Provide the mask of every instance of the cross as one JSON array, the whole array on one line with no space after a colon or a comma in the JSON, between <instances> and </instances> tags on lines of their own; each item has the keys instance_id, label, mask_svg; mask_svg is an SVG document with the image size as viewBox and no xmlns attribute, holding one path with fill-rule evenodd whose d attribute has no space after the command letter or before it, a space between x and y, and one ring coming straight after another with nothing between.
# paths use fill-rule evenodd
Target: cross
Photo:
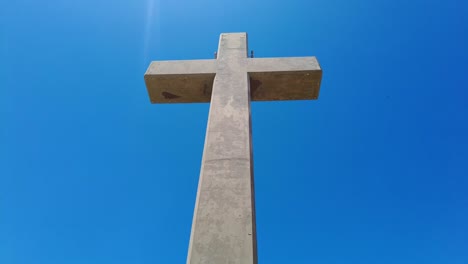
<instances>
[{"instance_id":1,"label":"cross","mask_svg":"<svg viewBox=\"0 0 468 264\"><path fill-rule=\"evenodd\" d=\"M220 37L216 60L155 61L151 63L144 77L151 103L176 103L211 102L210 107L202 162L191 232L187 264L252 264L257 262L253 167L250 101L318 99L322 71L315 57L267 58L248 58L247 33L222 33Z\"/></svg>"}]
</instances>

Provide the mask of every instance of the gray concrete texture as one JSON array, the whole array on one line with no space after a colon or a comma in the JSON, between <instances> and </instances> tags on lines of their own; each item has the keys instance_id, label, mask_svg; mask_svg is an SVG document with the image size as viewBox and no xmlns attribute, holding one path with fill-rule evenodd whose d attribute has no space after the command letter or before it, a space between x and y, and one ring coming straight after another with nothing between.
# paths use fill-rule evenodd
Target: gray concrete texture
<instances>
[{"instance_id":1,"label":"gray concrete texture","mask_svg":"<svg viewBox=\"0 0 468 264\"><path fill-rule=\"evenodd\" d=\"M246 56L241 61L242 69L249 74L249 80L251 88L251 100L256 101L283 100L295 100L318 99L322 72L316 57L268 58L250 58ZM183 103L210 102L212 89L219 59L209 60L165 61L153 61L145 74L145 80L151 103Z\"/></svg>"},{"instance_id":2,"label":"gray concrete texture","mask_svg":"<svg viewBox=\"0 0 468 264\"><path fill-rule=\"evenodd\" d=\"M144 76L151 102L158 103L211 102L208 121L199 182L191 233L187 263L194 264L257 264L257 253L255 219L254 185L251 128L250 100L287 100L318 99L322 71L315 57L247 59L247 33L227 33L220 36L217 60L168 61L152 62Z\"/></svg>"}]
</instances>

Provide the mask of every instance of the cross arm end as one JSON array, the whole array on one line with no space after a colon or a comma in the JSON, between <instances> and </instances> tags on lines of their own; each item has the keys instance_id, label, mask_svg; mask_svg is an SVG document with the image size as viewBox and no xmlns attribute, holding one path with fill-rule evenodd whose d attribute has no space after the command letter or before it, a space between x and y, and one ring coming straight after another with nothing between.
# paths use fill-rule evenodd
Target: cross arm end
<instances>
[{"instance_id":1,"label":"cross arm end","mask_svg":"<svg viewBox=\"0 0 468 264\"><path fill-rule=\"evenodd\" d=\"M144 76L145 82L151 103L180 103L203 102L209 102L211 95L211 91L216 69L216 64L215 60L188 60L184 61L155 61L151 63Z\"/></svg>"},{"instance_id":2,"label":"cross arm end","mask_svg":"<svg viewBox=\"0 0 468 264\"><path fill-rule=\"evenodd\" d=\"M257 101L284 100L313 100L318 99L322 75L322 70L316 58L314 57L290 57L286 58L271 58L249 59L247 63L250 81L252 100Z\"/></svg>"}]
</instances>

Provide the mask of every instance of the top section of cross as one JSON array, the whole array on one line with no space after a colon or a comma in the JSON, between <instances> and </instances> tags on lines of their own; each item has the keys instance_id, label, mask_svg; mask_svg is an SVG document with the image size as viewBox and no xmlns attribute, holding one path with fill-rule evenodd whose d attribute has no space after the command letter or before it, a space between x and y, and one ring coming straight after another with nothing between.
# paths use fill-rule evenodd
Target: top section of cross
<instances>
[{"instance_id":1,"label":"top section of cross","mask_svg":"<svg viewBox=\"0 0 468 264\"><path fill-rule=\"evenodd\" d=\"M221 59L229 57L243 58L247 58L248 50L248 44L247 33L222 33L220 36L218 48L218 59Z\"/></svg>"},{"instance_id":2,"label":"top section of cross","mask_svg":"<svg viewBox=\"0 0 468 264\"><path fill-rule=\"evenodd\" d=\"M177 103L210 102L214 79L218 73L229 74L229 71L236 72L244 72L250 80L249 84L252 101L285 100L309 100L318 98L322 74L322 70L315 57L264 58L248 58L248 46L247 33L222 33L220 37L217 55L217 59L207 60L161 61L153 61L145 74L145 80L151 103Z\"/></svg>"}]
</instances>

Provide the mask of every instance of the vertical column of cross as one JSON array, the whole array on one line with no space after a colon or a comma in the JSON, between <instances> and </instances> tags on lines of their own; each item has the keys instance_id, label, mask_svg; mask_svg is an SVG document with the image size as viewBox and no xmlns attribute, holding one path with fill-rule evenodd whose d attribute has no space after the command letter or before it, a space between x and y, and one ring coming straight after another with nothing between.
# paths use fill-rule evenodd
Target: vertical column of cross
<instances>
[{"instance_id":1,"label":"vertical column of cross","mask_svg":"<svg viewBox=\"0 0 468 264\"><path fill-rule=\"evenodd\" d=\"M201 170L189 248L187 263L257 263L255 221L252 151L251 142L250 97L248 77L245 69L247 56L247 33L236 33L234 34L221 34L220 39L217 60L217 71L213 88Z\"/></svg>"}]
</instances>

